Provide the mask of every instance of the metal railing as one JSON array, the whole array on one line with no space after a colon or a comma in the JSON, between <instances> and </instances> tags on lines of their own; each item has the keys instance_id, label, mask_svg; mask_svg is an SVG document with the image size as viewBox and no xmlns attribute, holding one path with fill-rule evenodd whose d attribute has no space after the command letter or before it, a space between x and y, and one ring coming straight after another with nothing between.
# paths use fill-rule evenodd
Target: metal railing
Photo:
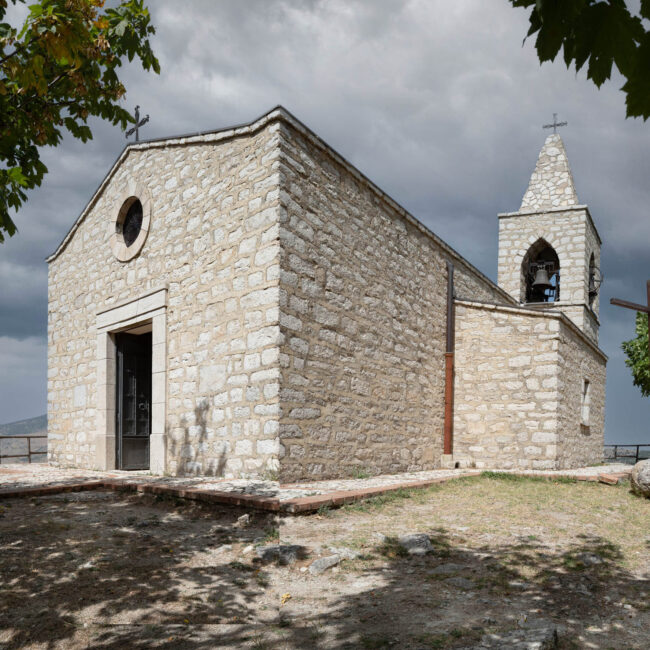
<instances>
[{"instance_id":1,"label":"metal railing","mask_svg":"<svg viewBox=\"0 0 650 650\"><path fill-rule=\"evenodd\" d=\"M616 445L605 445L605 460L620 460L629 463L636 463L642 460L650 458L650 444L618 444ZM641 451L643 448L647 448L646 452ZM607 452L612 449L611 453Z\"/></svg>"},{"instance_id":2,"label":"metal railing","mask_svg":"<svg viewBox=\"0 0 650 650\"><path fill-rule=\"evenodd\" d=\"M47 455L47 448L43 451L32 450L32 440L43 439L47 439L47 435L32 436L22 435L17 435L13 436L0 436L0 465L3 459L7 458L11 458L15 459L20 458L28 458L28 463L32 463L32 456L39 456ZM17 440L24 440L27 439L27 453L11 454L3 454L1 446L4 440L16 441Z\"/></svg>"}]
</instances>

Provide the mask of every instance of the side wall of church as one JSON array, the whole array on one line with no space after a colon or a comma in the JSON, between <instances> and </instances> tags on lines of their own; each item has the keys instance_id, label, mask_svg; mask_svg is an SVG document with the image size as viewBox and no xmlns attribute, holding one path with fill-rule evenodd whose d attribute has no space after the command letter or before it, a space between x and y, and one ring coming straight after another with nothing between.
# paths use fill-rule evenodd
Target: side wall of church
<instances>
[{"instance_id":1,"label":"side wall of church","mask_svg":"<svg viewBox=\"0 0 650 650\"><path fill-rule=\"evenodd\" d=\"M560 435L558 449L558 467L563 468L581 467L603 461L605 404L606 359L587 344L569 327L563 323L560 330L560 364L559 383L560 395L558 417ZM586 411L583 411L583 396L585 379L589 382ZM581 427L584 415L588 428Z\"/></svg>"},{"instance_id":2,"label":"side wall of church","mask_svg":"<svg viewBox=\"0 0 650 650\"><path fill-rule=\"evenodd\" d=\"M292 126L284 125L281 165L284 210L281 223L280 323L283 336L281 351L281 480L352 476L362 471L370 474L428 469L439 466L442 453L447 250L372 189L368 182ZM502 293L463 262L455 260L458 291L482 300L504 300Z\"/></svg>"},{"instance_id":3,"label":"side wall of church","mask_svg":"<svg viewBox=\"0 0 650 650\"><path fill-rule=\"evenodd\" d=\"M98 428L98 377L105 371L97 360L97 312L156 288L167 284L166 333L167 409L165 427L167 438L167 471L173 474L200 473L234 477L277 470L279 397L279 247L278 124L272 124L255 134L205 143L171 142L134 146L103 189L67 245L49 266L49 295L48 412L50 461L61 466L96 467L96 435ZM152 203L151 226L142 252L128 263L119 262L111 252L109 224L132 180L149 190Z\"/></svg>"},{"instance_id":4,"label":"side wall of church","mask_svg":"<svg viewBox=\"0 0 650 650\"><path fill-rule=\"evenodd\" d=\"M556 467L558 448L558 419L560 356L560 323L558 319L520 309L508 309L468 302L457 302L456 309L453 460L465 466L523 469L547 469Z\"/></svg>"}]
</instances>

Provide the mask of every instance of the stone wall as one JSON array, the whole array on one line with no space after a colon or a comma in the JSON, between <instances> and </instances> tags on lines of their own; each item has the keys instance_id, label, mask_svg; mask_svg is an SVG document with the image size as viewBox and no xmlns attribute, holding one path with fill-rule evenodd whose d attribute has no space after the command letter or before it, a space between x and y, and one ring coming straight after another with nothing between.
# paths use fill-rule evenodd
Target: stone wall
<instances>
[{"instance_id":1,"label":"stone wall","mask_svg":"<svg viewBox=\"0 0 650 650\"><path fill-rule=\"evenodd\" d=\"M601 352L584 343L580 336L569 326L562 323L560 330L560 365L559 380L558 429L560 433L558 444L558 468L574 468L601 462L603 458L604 440L606 366L606 359ZM589 381L587 427L582 427L583 403L584 380Z\"/></svg>"},{"instance_id":2,"label":"stone wall","mask_svg":"<svg viewBox=\"0 0 650 650\"><path fill-rule=\"evenodd\" d=\"M284 340L281 349L281 480L350 476L361 471L373 473L428 469L439 464L442 450L447 259L454 259L458 291L478 299L506 301L510 299L372 186L368 181L308 135L288 125L283 127L281 167L284 210L281 225L280 323Z\"/></svg>"},{"instance_id":3,"label":"stone wall","mask_svg":"<svg viewBox=\"0 0 650 650\"><path fill-rule=\"evenodd\" d=\"M49 300L48 411L50 460L57 465L96 467L96 437L102 424L96 409L98 377L107 370L96 357L97 312L118 303L134 299L161 284L168 286L166 311L167 431L167 470L173 474L196 473L237 476L276 471L278 463L279 369L279 189L278 185L279 123L268 123L254 132L217 134L209 141L203 138L132 145L124 153L57 254L51 260L49 271ZM153 197L150 230L141 254L125 264L117 260L110 247L111 223L120 207L120 199L134 181Z\"/></svg>"},{"instance_id":4,"label":"stone wall","mask_svg":"<svg viewBox=\"0 0 650 650\"><path fill-rule=\"evenodd\" d=\"M501 306L459 302L456 307L455 404L454 427L454 460L466 466L532 469L552 469L585 465L602 456L604 415L604 356L559 315ZM589 379L591 387L591 435L586 435L580 430L581 394L584 379Z\"/></svg>"},{"instance_id":5,"label":"stone wall","mask_svg":"<svg viewBox=\"0 0 650 650\"><path fill-rule=\"evenodd\" d=\"M464 466L538 469L555 468L557 453L559 345L559 320L520 309L510 310L467 302L459 302L456 306L456 339L454 401L454 435L453 458Z\"/></svg>"}]
</instances>

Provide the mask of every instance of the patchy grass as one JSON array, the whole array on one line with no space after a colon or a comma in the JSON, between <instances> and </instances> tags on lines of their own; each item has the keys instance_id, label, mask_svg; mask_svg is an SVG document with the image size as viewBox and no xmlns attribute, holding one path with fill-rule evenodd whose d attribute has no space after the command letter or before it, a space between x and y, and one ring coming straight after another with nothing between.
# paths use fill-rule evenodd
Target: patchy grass
<instances>
[{"instance_id":1,"label":"patchy grass","mask_svg":"<svg viewBox=\"0 0 650 650\"><path fill-rule=\"evenodd\" d=\"M355 535L349 543L358 547L360 539L371 539L373 530L378 530L376 515L381 515L381 520L399 518L401 532L432 532L428 514L433 506L438 514L438 522L456 524L460 521L470 537L489 535L510 537L508 531L516 533L519 544L526 542L535 546L550 535L577 538L579 534L588 534L596 528L604 533L603 537L620 549L622 563L629 568L642 566L645 552L650 545L650 529L647 524L648 502L636 499L625 482L615 486L604 486L598 483L569 480L551 480L534 476L525 477L495 472L486 473L420 489L402 489L343 506L338 509L328 509L327 513L334 526L352 516L359 517L354 526ZM540 525L546 534L540 536Z\"/></svg>"},{"instance_id":2,"label":"patchy grass","mask_svg":"<svg viewBox=\"0 0 650 650\"><path fill-rule=\"evenodd\" d=\"M410 499L418 495L419 490L415 489L411 489L399 488L399 489L341 506L341 509L346 512L370 512L381 508L386 505L406 499Z\"/></svg>"},{"instance_id":3,"label":"patchy grass","mask_svg":"<svg viewBox=\"0 0 650 650\"><path fill-rule=\"evenodd\" d=\"M529 475L519 475L505 472L487 471L483 471L480 476L485 479L492 480L496 480L519 483L534 482L547 482L565 484L574 484L580 482L579 480L575 478L562 476L558 477L552 477Z\"/></svg>"},{"instance_id":4,"label":"patchy grass","mask_svg":"<svg viewBox=\"0 0 650 650\"><path fill-rule=\"evenodd\" d=\"M300 623L309 624L311 612L326 613L327 639L351 639L349 646L332 644L323 647L461 648L475 646L485 632L506 633L519 628L521 619L565 626L561 647L650 648L650 584L647 560L650 543L650 502L636 500L625 483L612 487L590 482L554 480L489 473L419 489L397 491L327 511L327 516L303 516L290 522L291 542L318 549L325 541L334 546L349 546L362 554L358 559L342 563L340 572L294 583L291 589L301 596ZM425 556L411 556L397 543L400 535L418 532L427 534L434 549Z\"/></svg>"}]
</instances>

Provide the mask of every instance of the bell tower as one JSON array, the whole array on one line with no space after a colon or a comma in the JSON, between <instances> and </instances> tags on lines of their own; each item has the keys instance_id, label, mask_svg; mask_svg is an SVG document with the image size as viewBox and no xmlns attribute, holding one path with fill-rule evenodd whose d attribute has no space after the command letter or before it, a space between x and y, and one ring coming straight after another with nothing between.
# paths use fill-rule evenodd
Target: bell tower
<instances>
[{"instance_id":1,"label":"bell tower","mask_svg":"<svg viewBox=\"0 0 650 650\"><path fill-rule=\"evenodd\" d=\"M579 203L563 142L559 134L553 133L546 138L518 212L499 213L498 284L525 307L543 310L551 309L562 311L588 336L597 344L599 323L600 252L602 243L587 206Z\"/></svg>"}]
</instances>

